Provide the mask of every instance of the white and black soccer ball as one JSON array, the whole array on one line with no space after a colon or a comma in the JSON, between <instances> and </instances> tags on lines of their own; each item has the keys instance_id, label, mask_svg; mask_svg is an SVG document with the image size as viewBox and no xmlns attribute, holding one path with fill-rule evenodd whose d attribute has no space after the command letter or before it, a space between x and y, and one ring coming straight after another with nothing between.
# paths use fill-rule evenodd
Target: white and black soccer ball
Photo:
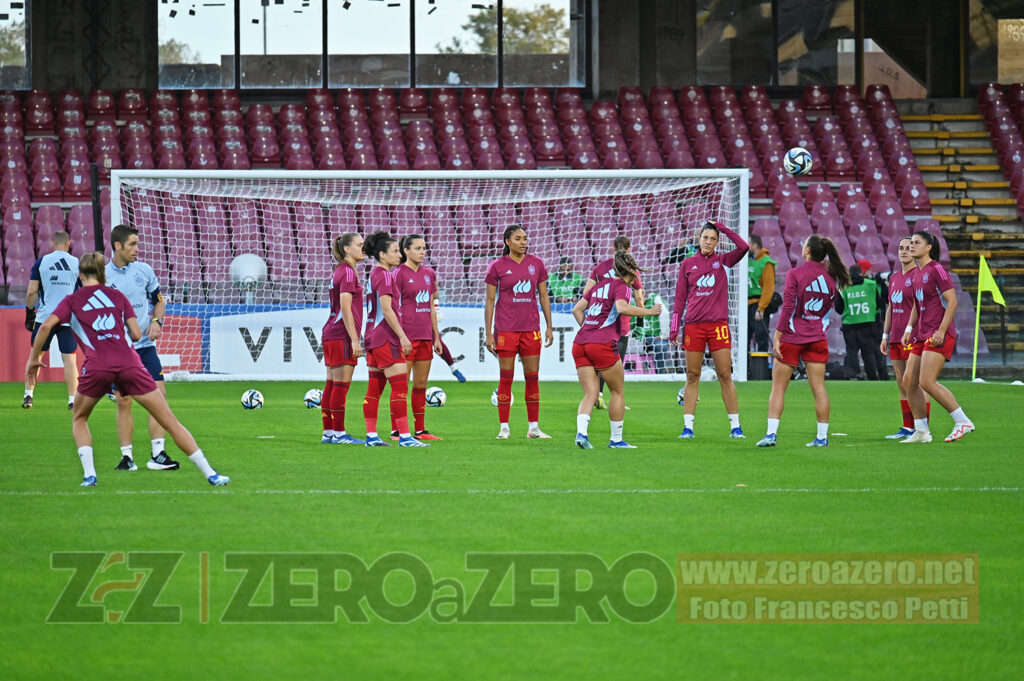
<instances>
[{"instance_id":1,"label":"white and black soccer ball","mask_svg":"<svg viewBox=\"0 0 1024 681\"><path fill-rule=\"evenodd\" d=\"M492 405L496 407L498 406L498 391L499 390L495 389L492 394L491 399ZM509 405L514 404L514 395L510 393L510 398Z\"/></svg>"},{"instance_id":2,"label":"white and black soccer ball","mask_svg":"<svg viewBox=\"0 0 1024 681\"><path fill-rule=\"evenodd\" d=\"M250 410L255 409L261 409L264 405L264 399L263 395L260 391L253 389L248 389L243 394L241 398L241 403L244 409Z\"/></svg>"},{"instance_id":3,"label":"white and black soccer ball","mask_svg":"<svg viewBox=\"0 0 1024 681\"><path fill-rule=\"evenodd\" d=\"M787 152L783 159L783 168L790 174L794 176L803 176L811 171L813 164L813 160L811 155L805 148L799 147L794 147Z\"/></svg>"},{"instance_id":4,"label":"white and black soccer ball","mask_svg":"<svg viewBox=\"0 0 1024 681\"><path fill-rule=\"evenodd\" d=\"M303 399L305 407L308 409L315 409L321 407L322 397L322 390L315 388L306 391Z\"/></svg>"},{"instance_id":5,"label":"white and black soccer ball","mask_svg":"<svg viewBox=\"0 0 1024 681\"><path fill-rule=\"evenodd\" d=\"M445 392L442 388L435 386L426 388L425 397L425 402L427 406L436 407L441 407L445 405L447 400L447 396Z\"/></svg>"},{"instance_id":6,"label":"white and black soccer ball","mask_svg":"<svg viewBox=\"0 0 1024 681\"><path fill-rule=\"evenodd\" d=\"M685 386L678 390L677 395L677 403L681 406L685 406Z\"/></svg>"}]
</instances>

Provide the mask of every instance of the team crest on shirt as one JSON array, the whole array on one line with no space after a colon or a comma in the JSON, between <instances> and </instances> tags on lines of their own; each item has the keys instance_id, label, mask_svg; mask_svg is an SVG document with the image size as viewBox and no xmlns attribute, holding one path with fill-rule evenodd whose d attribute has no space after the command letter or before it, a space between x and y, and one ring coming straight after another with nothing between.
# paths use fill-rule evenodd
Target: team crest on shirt
<instances>
[{"instance_id":1,"label":"team crest on shirt","mask_svg":"<svg viewBox=\"0 0 1024 681\"><path fill-rule=\"evenodd\" d=\"M905 279L905 286L909 287L910 286L912 285L912 279L908 277L908 278Z\"/></svg>"},{"instance_id":2,"label":"team crest on shirt","mask_svg":"<svg viewBox=\"0 0 1024 681\"><path fill-rule=\"evenodd\" d=\"M141 288L145 286L145 280L141 273L135 273L134 278L134 282L137 286Z\"/></svg>"},{"instance_id":3,"label":"team crest on shirt","mask_svg":"<svg viewBox=\"0 0 1024 681\"><path fill-rule=\"evenodd\" d=\"M924 273L922 277L922 283L928 283L929 277L930 276L926 273Z\"/></svg>"},{"instance_id":4,"label":"team crest on shirt","mask_svg":"<svg viewBox=\"0 0 1024 681\"><path fill-rule=\"evenodd\" d=\"M717 261L713 263L712 267L715 268L720 268L720 263Z\"/></svg>"},{"instance_id":5,"label":"team crest on shirt","mask_svg":"<svg viewBox=\"0 0 1024 681\"><path fill-rule=\"evenodd\" d=\"M429 275L425 275L424 278L425 284L429 287L431 284L431 280Z\"/></svg>"},{"instance_id":6,"label":"team crest on shirt","mask_svg":"<svg viewBox=\"0 0 1024 681\"><path fill-rule=\"evenodd\" d=\"M528 271L531 276L535 275L536 271L535 266L531 265L528 266Z\"/></svg>"}]
</instances>

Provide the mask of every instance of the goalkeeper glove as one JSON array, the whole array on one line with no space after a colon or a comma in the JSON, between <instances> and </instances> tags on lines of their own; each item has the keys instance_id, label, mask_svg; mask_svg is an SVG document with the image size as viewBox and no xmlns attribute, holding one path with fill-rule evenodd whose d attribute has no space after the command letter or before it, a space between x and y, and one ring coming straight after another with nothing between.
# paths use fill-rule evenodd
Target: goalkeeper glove
<instances>
[{"instance_id":1,"label":"goalkeeper glove","mask_svg":"<svg viewBox=\"0 0 1024 681\"><path fill-rule=\"evenodd\" d=\"M35 308L26 307L26 311L25 324L26 329L31 332L34 328L36 317L36 312Z\"/></svg>"}]
</instances>

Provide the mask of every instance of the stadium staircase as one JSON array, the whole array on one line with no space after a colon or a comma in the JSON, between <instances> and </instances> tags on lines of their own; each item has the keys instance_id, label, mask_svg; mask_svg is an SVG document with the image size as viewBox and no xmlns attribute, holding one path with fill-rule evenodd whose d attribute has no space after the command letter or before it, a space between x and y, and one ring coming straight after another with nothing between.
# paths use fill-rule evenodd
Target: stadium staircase
<instances>
[{"instance_id":1,"label":"stadium staircase","mask_svg":"<svg viewBox=\"0 0 1024 681\"><path fill-rule=\"evenodd\" d=\"M1004 347L1011 363L1019 362L1024 353L1024 231L1017 200L1004 167L1015 165L1013 161L1002 163L987 120L976 102L967 100L900 102L902 120L930 194L934 220L939 220L948 245L954 273L958 275L965 289L976 295L980 254L984 255L1006 301L1006 337L1001 337L1004 309L985 295L981 311L981 326L993 359L1001 358Z\"/></svg>"}]
</instances>

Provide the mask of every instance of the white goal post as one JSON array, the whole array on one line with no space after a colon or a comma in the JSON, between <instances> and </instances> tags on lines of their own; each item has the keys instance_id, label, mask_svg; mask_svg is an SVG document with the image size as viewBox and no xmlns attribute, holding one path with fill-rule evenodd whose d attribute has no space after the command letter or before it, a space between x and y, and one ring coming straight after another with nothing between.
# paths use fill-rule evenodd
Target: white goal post
<instances>
[{"instance_id":1,"label":"white goal post","mask_svg":"<svg viewBox=\"0 0 1024 681\"><path fill-rule=\"evenodd\" d=\"M157 344L170 380L322 380L324 373L320 335L327 313L327 287L333 266L329 242L341 233L386 230L397 238L412 233L424 234L428 247L427 263L438 273L444 339L463 374L471 380L497 380L497 361L483 346L484 275L488 264L500 254L503 228L515 223L527 230L530 252L544 261L552 280L554 344L540 355L543 380L576 380L570 347L577 327L570 311L580 287L596 263L611 256L614 237L629 236L648 298L656 294L670 311L681 258L691 253L700 227L708 220L721 222L748 237L748 172L743 169L703 170L546 170L538 171L195 171L113 170L111 178L111 225L130 224L140 232L140 259L153 266L168 304L164 335ZM668 314L632 331L624 363L631 380L682 380L683 352L667 343ZM730 311L735 381L747 378L747 259L729 272ZM442 381L450 375L438 357L431 375ZM730 251L734 245L724 236L719 248ZM355 379L365 378L365 366L358 367Z\"/></svg>"}]
</instances>

